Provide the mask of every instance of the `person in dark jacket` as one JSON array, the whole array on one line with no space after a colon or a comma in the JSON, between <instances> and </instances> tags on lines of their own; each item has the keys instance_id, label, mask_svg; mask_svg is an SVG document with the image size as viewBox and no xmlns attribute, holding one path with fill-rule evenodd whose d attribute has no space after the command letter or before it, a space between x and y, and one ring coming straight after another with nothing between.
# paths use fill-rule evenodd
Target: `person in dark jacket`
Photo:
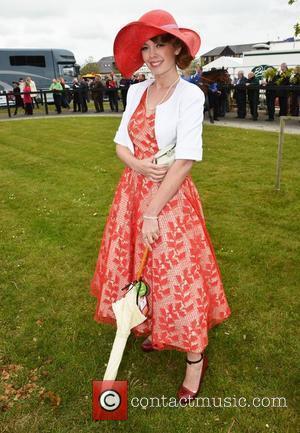
<instances>
[{"instance_id":1,"label":"person in dark jacket","mask_svg":"<svg viewBox=\"0 0 300 433\"><path fill-rule=\"evenodd\" d=\"M288 112L288 87L290 83L289 81L290 79L287 73L288 68L286 63L282 63L280 67L280 71L276 74L276 82L279 86L277 92L277 94L279 98L279 108L280 106L279 116L287 116Z\"/></svg>"},{"instance_id":2,"label":"person in dark jacket","mask_svg":"<svg viewBox=\"0 0 300 433\"><path fill-rule=\"evenodd\" d=\"M246 116L246 84L247 80L245 76L243 71L239 71L238 74L238 78L236 84L235 82L235 87L234 96L236 100L237 106L237 118L245 118Z\"/></svg>"},{"instance_id":3,"label":"person in dark jacket","mask_svg":"<svg viewBox=\"0 0 300 433\"><path fill-rule=\"evenodd\" d=\"M123 105L123 111L125 111L126 107L127 100L127 96L128 90L131 84L131 80L126 78L122 77L119 83L119 87L121 92L121 97Z\"/></svg>"},{"instance_id":4,"label":"person in dark jacket","mask_svg":"<svg viewBox=\"0 0 300 433\"><path fill-rule=\"evenodd\" d=\"M92 97L94 101L94 104L96 112L104 112L103 99L105 88L99 76L95 76L93 83L91 85L91 91Z\"/></svg>"},{"instance_id":5,"label":"person in dark jacket","mask_svg":"<svg viewBox=\"0 0 300 433\"><path fill-rule=\"evenodd\" d=\"M249 72L247 81L246 82L248 99L250 110L251 115L253 121L257 121L258 117L259 92L259 80L255 75L253 72Z\"/></svg>"},{"instance_id":6,"label":"person in dark jacket","mask_svg":"<svg viewBox=\"0 0 300 433\"><path fill-rule=\"evenodd\" d=\"M263 84L265 86L266 90L266 101L268 118L264 120L269 121L274 121L275 111L276 89L276 74L274 68L270 67L266 69L266 73L267 75Z\"/></svg>"},{"instance_id":7,"label":"person in dark jacket","mask_svg":"<svg viewBox=\"0 0 300 433\"><path fill-rule=\"evenodd\" d=\"M57 114L61 114L61 108L62 94L63 88L59 80L57 79L53 79L50 87L49 90L52 90L53 94L54 103L55 105Z\"/></svg>"},{"instance_id":8,"label":"person in dark jacket","mask_svg":"<svg viewBox=\"0 0 300 433\"><path fill-rule=\"evenodd\" d=\"M81 111L83 112L87 112L88 110L87 102L88 100L88 92L89 90L88 85L84 78L83 77L80 81L79 88L79 98L81 106Z\"/></svg>"},{"instance_id":9,"label":"person in dark jacket","mask_svg":"<svg viewBox=\"0 0 300 433\"><path fill-rule=\"evenodd\" d=\"M80 100L79 91L80 85L77 78L74 78L73 81L72 85L73 95L73 112L80 112L81 110L81 104Z\"/></svg>"},{"instance_id":10,"label":"person in dark jacket","mask_svg":"<svg viewBox=\"0 0 300 433\"><path fill-rule=\"evenodd\" d=\"M220 85L220 89L219 106L219 117L225 117L226 112L229 111L229 105L228 101L229 95L229 90L223 84L221 87Z\"/></svg>"},{"instance_id":11,"label":"person in dark jacket","mask_svg":"<svg viewBox=\"0 0 300 433\"><path fill-rule=\"evenodd\" d=\"M208 85L208 93L209 105L213 110L213 120L219 121L219 100L221 93L217 82L214 82Z\"/></svg>"},{"instance_id":12,"label":"person in dark jacket","mask_svg":"<svg viewBox=\"0 0 300 433\"><path fill-rule=\"evenodd\" d=\"M24 104L23 99L20 94L20 88L19 83L14 81L13 83L12 83L14 87L13 86L13 91L15 98L15 108L14 115L16 115L18 111L18 108L21 107L24 109Z\"/></svg>"},{"instance_id":13,"label":"person in dark jacket","mask_svg":"<svg viewBox=\"0 0 300 433\"><path fill-rule=\"evenodd\" d=\"M300 93L300 65L299 65L294 68L293 73L290 78L290 84L293 86L298 86L298 89L294 88L292 91L290 112L292 116L299 116Z\"/></svg>"}]
</instances>

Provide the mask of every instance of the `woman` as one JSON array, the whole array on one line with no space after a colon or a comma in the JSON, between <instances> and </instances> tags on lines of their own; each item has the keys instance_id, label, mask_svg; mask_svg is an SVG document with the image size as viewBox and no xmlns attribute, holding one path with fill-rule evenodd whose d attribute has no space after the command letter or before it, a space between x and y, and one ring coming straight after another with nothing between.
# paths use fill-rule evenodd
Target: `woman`
<instances>
[{"instance_id":1,"label":"woman","mask_svg":"<svg viewBox=\"0 0 300 433\"><path fill-rule=\"evenodd\" d=\"M112 112L114 111L118 112L118 92L117 83L115 79L114 78L113 74L110 74L110 77L107 79L106 84L106 91L109 99L110 107Z\"/></svg>"},{"instance_id":2,"label":"woman","mask_svg":"<svg viewBox=\"0 0 300 433\"><path fill-rule=\"evenodd\" d=\"M29 115L33 115L33 107L31 93L31 89L30 82L31 81L27 80L25 81L25 85L23 89L23 97L25 112L25 114Z\"/></svg>"},{"instance_id":3,"label":"woman","mask_svg":"<svg viewBox=\"0 0 300 433\"><path fill-rule=\"evenodd\" d=\"M144 351L170 349L186 352L187 365L185 378L177 394L180 401L194 400L199 391L202 378L207 367L207 358L203 353L208 341L207 337L208 329L226 319L231 312L227 302L213 248L206 228L199 194L189 174L194 161L202 161L202 128L204 95L202 89L178 76L176 65L185 70L200 48L200 36L192 30L179 28L171 14L156 9L147 13L138 20L126 26L117 34L114 45L115 61L123 76L129 77L146 62L155 78L129 86L126 109L115 137L117 155L126 165L119 182L109 213L104 231L96 268L91 284L91 294L98 298L94 319L99 322L116 324L111 304L124 295L120 289L135 278L145 247L149 247L149 254L143 274L151 289L150 315L144 322L132 329L136 336L149 335L142 345ZM157 165L153 162L153 154L172 142L176 142L175 160L171 166Z\"/></svg>"},{"instance_id":4,"label":"woman","mask_svg":"<svg viewBox=\"0 0 300 433\"><path fill-rule=\"evenodd\" d=\"M29 76L26 78L30 84L31 90L32 104L34 108L34 102L35 102L37 110L38 108L39 110L39 106L37 98L37 89L35 81L32 80L30 76Z\"/></svg>"}]
</instances>

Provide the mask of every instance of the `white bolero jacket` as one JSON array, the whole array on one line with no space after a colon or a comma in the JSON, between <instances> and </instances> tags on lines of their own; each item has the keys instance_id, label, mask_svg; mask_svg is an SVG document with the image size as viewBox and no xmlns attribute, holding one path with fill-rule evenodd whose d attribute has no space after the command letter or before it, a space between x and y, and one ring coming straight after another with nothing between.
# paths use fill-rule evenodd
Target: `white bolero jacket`
<instances>
[{"instance_id":1,"label":"white bolero jacket","mask_svg":"<svg viewBox=\"0 0 300 433\"><path fill-rule=\"evenodd\" d=\"M205 97L203 91L196 85L181 78L177 84L171 96L167 100L156 107L155 120L155 135L159 150L176 141L175 154L175 159L190 159L196 161L202 160L202 130L204 103ZM126 146L134 155L134 146L128 133L128 124L131 117L138 105L145 90L155 79L148 79L140 83L132 84L129 88L127 95L127 104L118 129L114 138L114 142Z\"/></svg>"}]
</instances>

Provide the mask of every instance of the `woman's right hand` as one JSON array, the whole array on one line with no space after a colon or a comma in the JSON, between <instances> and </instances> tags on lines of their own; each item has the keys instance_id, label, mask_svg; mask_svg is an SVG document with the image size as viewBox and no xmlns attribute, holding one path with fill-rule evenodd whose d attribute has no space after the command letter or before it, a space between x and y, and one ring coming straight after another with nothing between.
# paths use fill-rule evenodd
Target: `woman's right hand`
<instances>
[{"instance_id":1,"label":"woman's right hand","mask_svg":"<svg viewBox=\"0 0 300 433\"><path fill-rule=\"evenodd\" d=\"M166 174L170 166L166 165L158 165L151 161L155 161L153 155L152 157L141 159L142 160L137 159L135 165L135 169L137 172L142 174L147 177L151 180L155 182L161 182Z\"/></svg>"}]
</instances>

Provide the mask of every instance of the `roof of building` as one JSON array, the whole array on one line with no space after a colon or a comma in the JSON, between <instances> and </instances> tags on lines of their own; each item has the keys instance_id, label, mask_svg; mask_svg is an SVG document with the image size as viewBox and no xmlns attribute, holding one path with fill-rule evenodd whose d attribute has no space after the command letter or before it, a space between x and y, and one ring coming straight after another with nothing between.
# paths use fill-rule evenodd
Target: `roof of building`
<instances>
[{"instance_id":1,"label":"roof of building","mask_svg":"<svg viewBox=\"0 0 300 433\"><path fill-rule=\"evenodd\" d=\"M236 54L240 54L245 51L249 51L252 49L253 45L264 43L269 43L267 42L257 42L253 43L245 44L232 45L220 46L213 49L201 55L204 56L217 56L222 54L225 48L229 48Z\"/></svg>"},{"instance_id":2,"label":"roof of building","mask_svg":"<svg viewBox=\"0 0 300 433\"><path fill-rule=\"evenodd\" d=\"M103 57L97 62L100 68L102 74L103 73L109 73L112 71L114 63L114 56L105 56L107 57Z\"/></svg>"},{"instance_id":3,"label":"roof of building","mask_svg":"<svg viewBox=\"0 0 300 433\"><path fill-rule=\"evenodd\" d=\"M296 38L293 36L294 37L290 37L283 40L258 42L245 44L230 45L220 46L213 49L201 55L204 56L221 56L225 48L229 48L236 54L241 54L246 51L251 51L253 46L257 44L266 44L270 45L277 44L281 44L284 42L296 42L300 40L300 39Z\"/></svg>"},{"instance_id":4,"label":"roof of building","mask_svg":"<svg viewBox=\"0 0 300 433\"><path fill-rule=\"evenodd\" d=\"M107 57L102 57L98 62L98 63L100 62L107 61L105 62L114 61L114 56L105 56Z\"/></svg>"}]
</instances>

